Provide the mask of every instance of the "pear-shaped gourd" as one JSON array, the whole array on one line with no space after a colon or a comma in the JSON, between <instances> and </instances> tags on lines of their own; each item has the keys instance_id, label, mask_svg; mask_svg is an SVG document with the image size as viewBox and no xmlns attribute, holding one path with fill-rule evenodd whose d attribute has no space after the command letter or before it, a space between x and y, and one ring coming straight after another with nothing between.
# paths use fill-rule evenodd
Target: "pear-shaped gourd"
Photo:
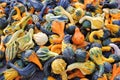
<instances>
[{"instance_id":1,"label":"pear-shaped gourd","mask_svg":"<svg viewBox=\"0 0 120 80\"><path fill-rule=\"evenodd\" d=\"M44 33L40 32L38 33L33 35L33 37L35 41L38 45L45 45L48 41L48 36Z\"/></svg>"},{"instance_id":2,"label":"pear-shaped gourd","mask_svg":"<svg viewBox=\"0 0 120 80\"><path fill-rule=\"evenodd\" d=\"M72 42L77 45L80 45L84 43L84 36L80 31L78 27L77 29L76 27L75 32L72 38Z\"/></svg>"}]
</instances>

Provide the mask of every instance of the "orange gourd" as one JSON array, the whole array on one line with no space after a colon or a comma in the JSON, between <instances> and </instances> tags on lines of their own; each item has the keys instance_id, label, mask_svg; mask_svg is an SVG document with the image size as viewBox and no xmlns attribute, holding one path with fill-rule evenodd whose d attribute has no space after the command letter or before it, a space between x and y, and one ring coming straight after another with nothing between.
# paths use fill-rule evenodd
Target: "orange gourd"
<instances>
[{"instance_id":1,"label":"orange gourd","mask_svg":"<svg viewBox=\"0 0 120 80\"><path fill-rule=\"evenodd\" d=\"M76 69L74 73L73 71L68 77L68 79L71 79L76 77L83 78L85 77L82 73L81 71Z\"/></svg>"},{"instance_id":2,"label":"orange gourd","mask_svg":"<svg viewBox=\"0 0 120 80\"><path fill-rule=\"evenodd\" d=\"M84 36L80 31L78 27L77 29L76 27L75 32L72 38L72 42L77 45L80 45L84 43Z\"/></svg>"},{"instance_id":3,"label":"orange gourd","mask_svg":"<svg viewBox=\"0 0 120 80\"><path fill-rule=\"evenodd\" d=\"M56 44L51 47L51 51L59 54L62 52L62 45L60 44Z\"/></svg>"},{"instance_id":4,"label":"orange gourd","mask_svg":"<svg viewBox=\"0 0 120 80\"><path fill-rule=\"evenodd\" d=\"M52 32L53 32L59 35L59 38L54 39L53 42L56 43L61 43L64 37L64 32L65 22L55 21L53 21L51 27L52 25Z\"/></svg>"}]
</instances>

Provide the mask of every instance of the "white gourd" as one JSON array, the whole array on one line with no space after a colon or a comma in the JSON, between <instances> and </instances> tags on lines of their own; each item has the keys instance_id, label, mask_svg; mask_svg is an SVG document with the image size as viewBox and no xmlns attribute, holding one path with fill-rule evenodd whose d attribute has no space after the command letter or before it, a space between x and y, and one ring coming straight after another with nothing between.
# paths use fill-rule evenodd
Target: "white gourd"
<instances>
[{"instance_id":1,"label":"white gourd","mask_svg":"<svg viewBox=\"0 0 120 80\"><path fill-rule=\"evenodd\" d=\"M38 45L43 45L47 43L48 41L48 36L44 33L40 32L38 33L33 35L33 38L37 44Z\"/></svg>"}]
</instances>

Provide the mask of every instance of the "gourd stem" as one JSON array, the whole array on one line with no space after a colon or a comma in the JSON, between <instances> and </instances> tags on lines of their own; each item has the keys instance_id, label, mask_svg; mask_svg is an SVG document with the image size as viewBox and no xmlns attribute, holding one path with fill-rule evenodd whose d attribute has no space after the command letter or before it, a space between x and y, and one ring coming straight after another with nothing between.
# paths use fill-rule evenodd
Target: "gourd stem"
<instances>
[{"instance_id":1,"label":"gourd stem","mask_svg":"<svg viewBox=\"0 0 120 80\"><path fill-rule=\"evenodd\" d=\"M19 8L18 7L14 7L14 8L17 12L17 14L11 17L13 17L13 19L17 20L15 19L20 20L22 19L21 14L21 12Z\"/></svg>"},{"instance_id":2,"label":"gourd stem","mask_svg":"<svg viewBox=\"0 0 120 80\"><path fill-rule=\"evenodd\" d=\"M63 71L61 74L62 80L68 80L67 77L66 71Z\"/></svg>"},{"instance_id":3,"label":"gourd stem","mask_svg":"<svg viewBox=\"0 0 120 80\"><path fill-rule=\"evenodd\" d=\"M102 51L110 51L111 49L111 47L107 46L103 46L102 49Z\"/></svg>"},{"instance_id":4,"label":"gourd stem","mask_svg":"<svg viewBox=\"0 0 120 80\"><path fill-rule=\"evenodd\" d=\"M112 63L115 61L113 58L105 58L103 55L102 57L103 61L107 62Z\"/></svg>"},{"instance_id":5,"label":"gourd stem","mask_svg":"<svg viewBox=\"0 0 120 80\"><path fill-rule=\"evenodd\" d=\"M6 47L7 46L13 42L13 41L17 39L17 38L20 34L21 33L24 31L22 29L13 34L12 38L10 39L8 43L6 43Z\"/></svg>"},{"instance_id":6,"label":"gourd stem","mask_svg":"<svg viewBox=\"0 0 120 80\"><path fill-rule=\"evenodd\" d=\"M75 23L73 19L70 14L61 7L60 8L62 9L62 13L68 17L72 25L73 24L74 26Z\"/></svg>"},{"instance_id":7,"label":"gourd stem","mask_svg":"<svg viewBox=\"0 0 120 80\"><path fill-rule=\"evenodd\" d=\"M12 16L15 11L14 8L10 13L10 14L7 20L8 23L12 21L11 20Z\"/></svg>"},{"instance_id":8,"label":"gourd stem","mask_svg":"<svg viewBox=\"0 0 120 80\"><path fill-rule=\"evenodd\" d=\"M101 77L104 72L104 66L103 65L99 65L99 72L98 76Z\"/></svg>"},{"instance_id":9,"label":"gourd stem","mask_svg":"<svg viewBox=\"0 0 120 80\"><path fill-rule=\"evenodd\" d=\"M89 36L89 41L92 42L97 42L101 43L101 41L99 40L94 39L94 35L97 35L99 33L97 31L93 31Z\"/></svg>"}]
</instances>

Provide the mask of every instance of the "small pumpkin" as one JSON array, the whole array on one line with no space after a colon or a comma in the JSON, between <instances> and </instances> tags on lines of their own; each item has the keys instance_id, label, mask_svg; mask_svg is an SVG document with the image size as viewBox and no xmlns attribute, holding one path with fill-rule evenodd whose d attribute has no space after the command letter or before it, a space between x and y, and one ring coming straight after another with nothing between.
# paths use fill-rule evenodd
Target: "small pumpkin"
<instances>
[{"instance_id":1,"label":"small pumpkin","mask_svg":"<svg viewBox=\"0 0 120 80\"><path fill-rule=\"evenodd\" d=\"M66 58L69 62L68 61L69 64L75 62L75 54L72 48L73 47L67 46L63 51L62 53L65 58L66 56Z\"/></svg>"},{"instance_id":2,"label":"small pumpkin","mask_svg":"<svg viewBox=\"0 0 120 80\"><path fill-rule=\"evenodd\" d=\"M45 33L41 32L38 33L33 35L33 38L37 44L38 45L45 45L48 41L48 37Z\"/></svg>"},{"instance_id":3,"label":"small pumpkin","mask_svg":"<svg viewBox=\"0 0 120 80\"><path fill-rule=\"evenodd\" d=\"M55 59L52 63L51 65L52 71L54 74L60 74L62 78L62 80L67 80L67 75L65 71L65 69L67 65L67 63L62 59Z\"/></svg>"},{"instance_id":4,"label":"small pumpkin","mask_svg":"<svg viewBox=\"0 0 120 80\"><path fill-rule=\"evenodd\" d=\"M87 53L86 51L79 49L78 48L75 52L75 57L76 61L81 62L85 62L86 61Z\"/></svg>"},{"instance_id":5,"label":"small pumpkin","mask_svg":"<svg viewBox=\"0 0 120 80\"><path fill-rule=\"evenodd\" d=\"M58 56L58 54L49 50L47 47L42 47L44 48L40 48L39 51L38 49L36 53L39 59L43 62L44 62L51 58L55 56Z\"/></svg>"},{"instance_id":6,"label":"small pumpkin","mask_svg":"<svg viewBox=\"0 0 120 80\"><path fill-rule=\"evenodd\" d=\"M80 45L84 43L84 36L80 31L78 27L77 29L76 27L75 32L72 38L72 42L77 45Z\"/></svg>"}]
</instances>

